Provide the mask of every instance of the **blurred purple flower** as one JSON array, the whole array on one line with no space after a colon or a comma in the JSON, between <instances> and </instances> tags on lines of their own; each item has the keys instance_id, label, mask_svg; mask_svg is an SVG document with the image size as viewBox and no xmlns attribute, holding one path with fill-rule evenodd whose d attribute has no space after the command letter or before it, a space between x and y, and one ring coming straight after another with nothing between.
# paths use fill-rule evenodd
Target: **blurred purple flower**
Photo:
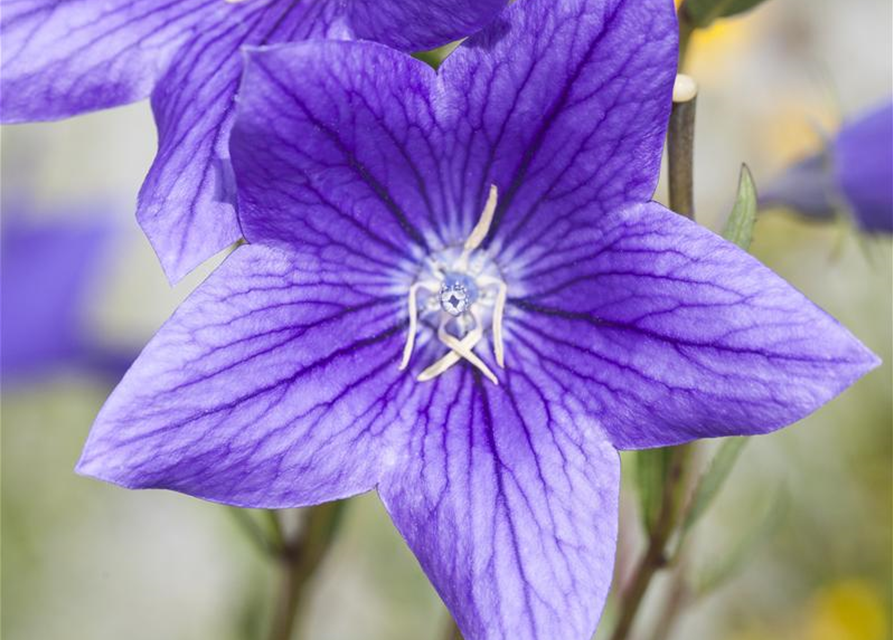
<instances>
[{"instance_id":1,"label":"blurred purple flower","mask_svg":"<svg viewBox=\"0 0 893 640\"><path fill-rule=\"evenodd\" d=\"M495 17L507 0L236 0L180 0L172 3L153 0L4 0L0 20L3 54L0 66L0 119L6 123L56 119L137 101L151 95L159 136L159 151L139 195L138 217L171 280L176 281L208 257L236 241L241 235L234 210L228 140L233 114L233 99L242 67L241 48L245 45L264 45L323 37L372 39L406 50L429 48L471 34Z\"/></svg>"},{"instance_id":2,"label":"blurred purple flower","mask_svg":"<svg viewBox=\"0 0 893 640\"><path fill-rule=\"evenodd\" d=\"M506 22L469 39L435 71L405 55L371 43L313 42L251 53L232 139L242 227L250 244L237 249L159 331L102 409L79 462L78 471L131 488L161 487L235 505L276 508L315 504L375 489L469 640L586 640L592 635L610 584L616 539L620 449L671 445L699 437L763 433L802 418L877 364L877 358L842 327L745 252L649 200L657 181L675 71L677 32L673 3L667 0L522 0L505 11Z\"/></svg>"},{"instance_id":3,"label":"blurred purple flower","mask_svg":"<svg viewBox=\"0 0 893 640\"><path fill-rule=\"evenodd\" d=\"M887 103L846 124L824 151L805 158L790 167L763 190L760 197L762 207L782 206L793 209L810 218L818 220L832 220L843 210L851 215L859 229L868 233L893 233L893 103Z\"/></svg>"},{"instance_id":4,"label":"blurred purple flower","mask_svg":"<svg viewBox=\"0 0 893 640\"><path fill-rule=\"evenodd\" d=\"M136 354L119 352L97 344L87 327L87 313L94 301L101 264L113 232L106 220L92 216L87 221L57 220L38 223L30 221L13 206L4 207L0 249L0 297L2 301L0 368L3 385L39 380L64 368L86 370L119 378Z\"/></svg>"}]
</instances>

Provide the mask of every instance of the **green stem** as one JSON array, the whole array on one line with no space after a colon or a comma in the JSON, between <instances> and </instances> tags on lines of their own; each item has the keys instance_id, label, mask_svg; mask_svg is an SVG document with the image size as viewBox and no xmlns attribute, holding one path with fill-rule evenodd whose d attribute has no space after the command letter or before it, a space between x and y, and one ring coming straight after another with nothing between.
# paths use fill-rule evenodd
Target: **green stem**
<instances>
[{"instance_id":1,"label":"green stem","mask_svg":"<svg viewBox=\"0 0 893 640\"><path fill-rule=\"evenodd\" d=\"M273 640L291 640L294 634L301 602L308 584L329 549L334 538L334 534L343 513L344 501L338 501L319 505L308 509L304 525L295 536L286 537L277 558L277 567L280 573L280 586L269 638ZM284 530L277 514L277 530L281 532Z\"/></svg>"},{"instance_id":2,"label":"green stem","mask_svg":"<svg viewBox=\"0 0 893 640\"><path fill-rule=\"evenodd\" d=\"M674 565L672 583L668 590L667 598L652 630L651 640L665 640L672 637L672 633L680 614L690 601L690 594L685 575L685 568L681 563Z\"/></svg>"},{"instance_id":3,"label":"green stem","mask_svg":"<svg viewBox=\"0 0 893 640\"><path fill-rule=\"evenodd\" d=\"M667 565L666 548L678 522L686 497L692 445L683 445L672 448L672 457L663 490L660 511L655 525L650 534L646 552L636 567L629 586L621 596L619 615L611 640L624 640L628 638L641 605L656 573Z\"/></svg>"},{"instance_id":4,"label":"green stem","mask_svg":"<svg viewBox=\"0 0 893 640\"><path fill-rule=\"evenodd\" d=\"M669 122L667 139L669 200L670 208L677 213L694 220L694 199L693 174L695 116L697 97L684 102L674 102Z\"/></svg>"},{"instance_id":5,"label":"green stem","mask_svg":"<svg viewBox=\"0 0 893 640\"><path fill-rule=\"evenodd\" d=\"M237 507L227 507L228 512L245 535L264 556L270 557L274 557L278 554L280 546L275 539L271 541L269 537L265 532L263 528L247 510Z\"/></svg>"},{"instance_id":6,"label":"green stem","mask_svg":"<svg viewBox=\"0 0 893 640\"><path fill-rule=\"evenodd\" d=\"M272 509L268 509L263 511L267 524L267 528L273 544L275 545L277 549L282 549L285 545L285 539L281 521L278 512Z\"/></svg>"}]
</instances>

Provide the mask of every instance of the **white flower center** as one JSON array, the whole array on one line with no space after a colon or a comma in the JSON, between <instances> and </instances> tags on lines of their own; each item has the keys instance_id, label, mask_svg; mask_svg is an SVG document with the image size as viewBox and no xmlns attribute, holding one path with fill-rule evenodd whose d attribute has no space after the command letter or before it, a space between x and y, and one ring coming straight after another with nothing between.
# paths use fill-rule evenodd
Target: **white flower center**
<instances>
[{"instance_id":1,"label":"white flower center","mask_svg":"<svg viewBox=\"0 0 893 640\"><path fill-rule=\"evenodd\" d=\"M502 333L502 325L508 287L501 279L495 266L482 251L477 251L491 227L497 203L497 188L493 185L480 219L461 249L449 248L429 258L427 273L423 273L410 288L408 298L410 324L400 369L405 369L408 365L413 351L420 314L439 314L438 339L450 350L418 376L419 381L432 380L465 358L495 384L499 382L491 370L473 351L484 335L484 314L489 312L494 344L494 354L498 365L504 368L504 349ZM420 307L419 293L427 294Z\"/></svg>"}]
</instances>

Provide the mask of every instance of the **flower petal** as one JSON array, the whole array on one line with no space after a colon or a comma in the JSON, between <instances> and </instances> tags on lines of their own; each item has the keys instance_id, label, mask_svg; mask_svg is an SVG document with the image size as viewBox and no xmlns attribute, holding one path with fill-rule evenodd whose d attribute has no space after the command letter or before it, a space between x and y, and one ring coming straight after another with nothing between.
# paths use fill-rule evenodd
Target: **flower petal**
<instances>
[{"instance_id":1,"label":"flower petal","mask_svg":"<svg viewBox=\"0 0 893 640\"><path fill-rule=\"evenodd\" d=\"M198 497L245 506L274 508L312 504L369 490L377 483L384 460L392 457L391 448L404 439L397 417L406 408L415 385L398 367L404 335L400 312L405 301L369 294L335 263L250 245L240 248L187 300L148 345L99 413L77 471L128 487L175 489Z\"/></svg>"},{"instance_id":2,"label":"flower petal","mask_svg":"<svg viewBox=\"0 0 893 640\"><path fill-rule=\"evenodd\" d=\"M331 2L280 6L252 1L227 6L226 10L207 17L198 33L182 48L153 93L152 104L159 135L159 151L140 193L138 219L153 245L170 280L177 281L206 259L239 239L241 235L234 208L235 190L229 156L229 137L234 117L234 99L243 65L241 46L335 35L343 29Z\"/></svg>"},{"instance_id":3,"label":"flower petal","mask_svg":"<svg viewBox=\"0 0 893 640\"><path fill-rule=\"evenodd\" d=\"M388 511L457 621L465 640L588 640L594 631L611 581L616 537L619 484L619 457L595 423L564 406L519 369L505 371L505 384L495 387L463 364L422 387L427 398L419 400L422 409L410 434L411 443L382 480L378 490Z\"/></svg>"},{"instance_id":4,"label":"flower petal","mask_svg":"<svg viewBox=\"0 0 893 640\"><path fill-rule=\"evenodd\" d=\"M598 418L618 448L643 448L675 444L701 437L762 434L803 418L843 390L879 363L879 359L838 323L752 257L699 226L651 202L603 218L599 224L576 229L562 244L543 248L539 259L527 265L522 287L509 302L515 312L507 314L507 354L511 354L510 341L516 341L539 354L543 369L566 385L585 386L590 395L586 410Z\"/></svg>"},{"instance_id":5,"label":"flower petal","mask_svg":"<svg viewBox=\"0 0 893 640\"><path fill-rule=\"evenodd\" d=\"M397 264L405 257L415 256L414 269L426 254L438 218L450 207L439 187L436 157L437 134L432 96L435 74L426 64L377 44L315 41L252 52L239 98L239 113L232 136L231 149L239 187L240 222L249 241L291 247L308 244L321 250L334 244L349 246L359 259L366 256L382 263Z\"/></svg>"},{"instance_id":6,"label":"flower petal","mask_svg":"<svg viewBox=\"0 0 893 640\"><path fill-rule=\"evenodd\" d=\"M869 232L893 233L893 103L889 102L850 123L841 130L834 143L833 155L836 181L860 228Z\"/></svg>"},{"instance_id":7,"label":"flower petal","mask_svg":"<svg viewBox=\"0 0 893 640\"><path fill-rule=\"evenodd\" d=\"M194 27L208 16L211 8L222 4L221 0L183 0L176 2L159 2L155 0L118 0L114 2L97 2L93 0L4 0L0 26L3 42L3 54L0 66L0 118L5 123L55 119L132 102L147 97L180 46L191 38Z\"/></svg>"},{"instance_id":8,"label":"flower petal","mask_svg":"<svg viewBox=\"0 0 893 640\"><path fill-rule=\"evenodd\" d=\"M506 0L401 0L397 2L383 2L379 0L351 0L348 9L351 24L358 37L379 42L406 51L415 51L432 48L471 35L493 20L506 4Z\"/></svg>"},{"instance_id":9,"label":"flower petal","mask_svg":"<svg viewBox=\"0 0 893 640\"><path fill-rule=\"evenodd\" d=\"M501 20L468 40L445 61L440 71L449 102L443 110L456 119L457 143L449 158L451 175L463 185L457 190L478 202L492 182L500 188L500 201L490 235L508 256L507 246L533 241L554 222L545 209L591 218L633 202L646 201L655 190L676 70L677 30L673 1L667 0L525 0L509 6Z\"/></svg>"},{"instance_id":10,"label":"flower petal","mask_svg":"<svg viewBox=\"0 0 893 640\"><path fill-rule=\"evenodd\" d=\"M792 208L811 219L825 221L832 220L837 212L835 200L839 197L832 179L830 167L831 161L825 153L818 153L802 159L787 168L782 174L760 189L759 198L761 208L781 207Z\"/></svg>"}]
</instances>

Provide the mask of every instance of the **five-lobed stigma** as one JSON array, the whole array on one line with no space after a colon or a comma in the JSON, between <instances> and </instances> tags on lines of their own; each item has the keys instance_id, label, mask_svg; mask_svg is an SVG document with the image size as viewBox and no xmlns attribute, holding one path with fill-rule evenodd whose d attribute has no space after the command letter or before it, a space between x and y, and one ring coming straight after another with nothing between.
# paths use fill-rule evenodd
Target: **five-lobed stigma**
<instances>
[{"instance_id":1,"label":"five-lobed stigma","mask_svg":"<svg viewBox=\"0 0 893 640\"><path fill-rule=\"evenodd\" d=\"M429 294L421 310L422 314L435 314L439 315L437 337L450 351L420 373L417 379L421 381L432 380L462 360L467 360L494 384L498 384L498 380L492 371L472 350L484 337L483 313L489 312L496 363L504 368L503 320L508 288L503 280L486 269L486 260L472 260L473 255L485 238L491 227L499 194L495 185L491 185L487 201L480 218L458 254L447 252L429 259L430 273L422 275L410 288L408 296L409 328L400 369L407 368L413 352L420 314L419 292Z\"/></svg>"}]
</instances>

